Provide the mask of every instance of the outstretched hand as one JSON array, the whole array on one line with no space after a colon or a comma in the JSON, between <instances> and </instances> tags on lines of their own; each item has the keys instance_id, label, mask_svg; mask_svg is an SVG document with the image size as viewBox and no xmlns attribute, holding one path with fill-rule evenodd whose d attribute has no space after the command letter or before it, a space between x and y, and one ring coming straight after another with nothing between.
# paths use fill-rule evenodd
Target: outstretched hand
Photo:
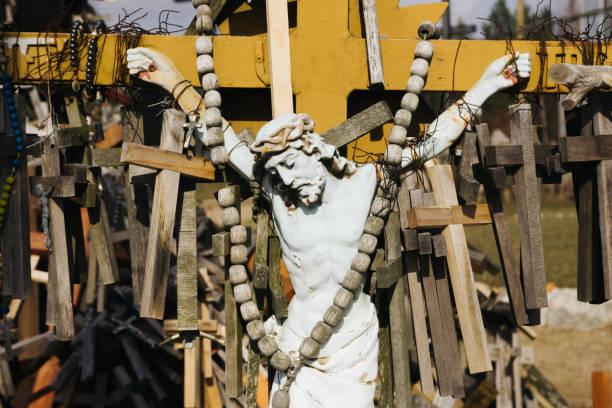
<instances>
[{"instance_id":1,"label":"outstretched hand","mask_svg":"<svg viewBox=\"0 0 612 408\"><path fill-rule=\"evenodd\" d=\"M139 79L156 84L171 92L175 84L184 78L174 64L166 55L148 48L140 47L127 50L127 65L130 75L137 75Z\"/></svg>"},{"instance_id":2,"label":"outstretched hand","mask_svg":"<svg viewBox=\"0 0 612 408\"><path fill-rule=\"evenodd\" d=\"M489 65L481 77L480 82L491 88L491 94L516 85L520 80L529 78L531 71L530 55L527 53L521 53L517 52L513 55L507 55L496 60Z\"/></svg>"}]
</instances>

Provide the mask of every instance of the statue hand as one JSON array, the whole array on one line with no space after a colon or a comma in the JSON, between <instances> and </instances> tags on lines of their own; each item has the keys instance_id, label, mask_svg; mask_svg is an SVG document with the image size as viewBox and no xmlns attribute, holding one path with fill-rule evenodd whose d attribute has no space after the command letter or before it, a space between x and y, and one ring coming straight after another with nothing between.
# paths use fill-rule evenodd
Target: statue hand
<instances>
[{"instance_id":1,"label":"statue hand","mask_svg":"<svg viewBox=\"0 0 612 408\"><path fill-rule=\"evenodd\" d=\"M489 65L482 76L479 82L484 85L489 89L491 94L508 88L518 83L519 79L529 78L531 70L530 54L516 52L515 55L507 55L496 60Z\"/></svg>"},{"instance_id":2,"label":"statue hand","mask_svg":"<svg viewBox=\"0 0 612 408\"><path fill-rule=\"evenodd\" d=\"M184 78L174 64L166 55L148 48L140 47L127 50L127 62L130 75L137 75L139 79L156 84L171 92L175 84Z\"/></svg>"}]
</instances>

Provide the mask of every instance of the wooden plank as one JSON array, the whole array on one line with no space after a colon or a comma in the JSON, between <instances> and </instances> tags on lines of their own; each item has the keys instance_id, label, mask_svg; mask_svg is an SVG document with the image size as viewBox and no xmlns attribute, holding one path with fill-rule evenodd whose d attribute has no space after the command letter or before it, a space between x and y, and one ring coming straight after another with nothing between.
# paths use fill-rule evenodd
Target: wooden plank
<instances>
[{"instance_id":1,"label":"wooden plank","mask_svg":"<svg viewBox=\"0 0 612 408\"><path fill-rule=\"evenodd\" d=\"M392 120L394 117L386 101L380 101L355 115L331 129L320 135L326 143L331 144L337 147L341 147L351 142Z\"/></svg>"},{"instance_id":2,"label":"wooden plank","mask_svg":"<svg viewBox=\"0 0 612 408\"><path fill-rule=\"evenodd\" d=\"M593 136L565 137L560 138L559 143L559 147L561 154L561 158L563 162L578 162L593 161L608 160L612 159L612 144L611 137L607 135L595 135Z\"/></svg>"},{"instance_id":3,"label":"wooden plank","mask_svg":"<svg viewBox=\"0 0 612 408\"><path fill-rule=\"evenodd\" d=\"M61 128L57 130L57 143L60 149L63 149L69 147L82 146L90 143L94 141L95 133L94 127L90 126L80 126L75 124L75 125L65 128Z\"/></svg>"},{"instance_id":4,"label":"wooden plank","mask_svg":"<svg viewBox=\"0 0 612 408\"><path fill-rule=\"evenodd\" d=\"M379 332L378 337L379 341L378 360L378 380L380 393L379 395L378 406L382 408L391 408L394 406L393 395L393 378L391 350L391 341L390 326L388 308L388 290L381 290L376 292L375 301L379 323Z\"/></svg>"},{"instance_id":5,"label":"wooden plank","mask_svg":"<svg viewBox=\"0 0 612 408\"><path fill-rule=\"evenodd\" d=\"M159 319L163 318L173 234L180 177L179 173L168 170L162 170L157 177L156 181L147 249L145 267L141 297L141 307L140 316ZM164 150L180 152L182 148L184 135L183 129L184 113L177 110L165 110L164 119L162 124L161 143L160 147Z\"/></svg>"},{"instance_id":6,"label":"wooden plank","mask_svg":"<svg viewBox=\"0 0 612 408\"><path fill-rule=\"evenodd\" d=\"M370 84L370 88L380 90L384 89L385 84L380 43L380 35L378 23L376 4L376 0L361 0L363 16L363 21L365 30L366 44L368 63Z\"/></svg>"},{"instance_id":7,"label":"wooden plank","mask_svg":"<svg viewBox=\"0 0 612 408\"><path fill-rule=\"evenodd\" d=\"M108 214L106 210L105 204L101 197L96 197L97 205L87 209L90 223L90 236L96 248L95 253L98 265L99 276L104 284L111 284L119 281L119 275L116 257L113 244L111 238L111 231L108 219Z\"/></svg>"},{"instance_id":8,"label":"wooden plank","mask_svg":"<svg viewBox=\"0 0 612 408\"><path fill-rule=\"evenodd\" d=\"M484 164L489 167L502 166L522 166L524 163L523 159L522 146L518 145L500 145L493 146L489 145L484 149L485 159ZM546 159L559 151L559 146L553 145L534 144L535 163L542 166L546 165Z\"/></svg>"},{"instance_id":9,"label":"wooden plank","mask_svg":"<svg viewBox=\"0 0 612 408\"><path fill-rule=\"evenodd\" d=\"M181 184L180 195L182 195L179 207L179 223L177 259L177 317L179 330L198 330L198 313L197 284L198 271L197 260L196 207L196 184L194 180L183 178ZM199 388L199 379L195 384Z\"/></svg>"},{"instance_id":10,"label":"wooden plank","mask_svg":"<svg viewBox=\"0 0 612 408\"><path fill-rule=\"evenodd\" d=\"M503 408L512 408L512 393L511 370L509 370L510 360L510 351L509 346L498 331L495 336L496 359L495 364L495 386L498 392L496 399L496 407Z\"/></svg>"},{"instance_id":11,"label":"wooden plank","mask_svg":"<svg viewBox=\"0 0 612 408\"><path fill-rule=\"evenodd\" d=\"M273 236L269 238L268 256L269 262L268 266L269 274L268 280L270 295L270 300L273 312L277 318L284 319L288 317L288 305L286 297L282 289L282 285L280 275L281 249L279 237Z\"/></svg>"},{"instance_id":12,"label":"wooden plank","mask_svg":"<svg viewBox=\"0 0 612 408\"><path fill-rule=\"evenodd\" d=\"M95 254L95 247L92 239L89 244L88 274L87 275L86 285L85 300L85 304L92 305L95 299L96 289L98 280L97 267L97 258Z\"/></svg>"},{"instance_id":13,"label":"wooden plank","mask_svg":"<svg viewBox=\"0 0 612 408\"><path fill-rule=\"evenodd\" d=\"M523 146L523 158L524 164L517 171L515 175L517 208L519 217L519 227L521 251L521 266L523 274L523 285L525 293L525 300L527 309L537 309L547 306L546 282L541 227L541 216L540 191L536 173L533 145L534 141L532 127L531 108L529 104L510 105L510 123L511 139L514 144Z\"/></svg>"},{"instance_id":14,"label":"wooden plank","mask_svg":"<svg viewBox=\"0 0 612 408\"><path fill-rule=\"evenodd\" d=\"M390 332L391 351L393 359L393 380L395 395L395 406L399 408L409 408L411 400L411 389L409 347L409 334L407 326L405 303L405 284L403 276L388 290L389 298L389 310ZM402 255L400 236L400 222L398 212L392 212L389 216L384 230L385 242L385 253L387 262L394 261L400 262L400 271Z\"/></svg>"},{"instance_id":15,"label":"wooden plank","mask_svg":"<svg viewBox=\"0 0 612 408\"><path fill-rule=\"evenodd\" d=\"M612 299L612 156L610 159L604 160L597 164L597 191L599 223L599 227L601 240L603 285L601 300L608 300ZM608 144L612 145L612 121L609 117L610 111L612 107L612 98L599 94L592 95L593 115L593 130L596 135L608 135ZM612 146L610 150L612 153Z\"/></svg>"},{"instance_id":16,"label":"wooden plank","mask_svg":"<svg viewBox=\"0 0 612 408\"><path fill-rule=\"evenodd\" d=\"M186 408L201 408L201 340L199 336L196 336L186 341L184 349L184 377L183 392L184 402L183 406Z\"/></svg>"},{"instance_id":17,"label":"wooden plank","mask_svg":"<svg viewBox=\"0 0 612 408\"><path fill-rule=\"evenodd\" d=\"M503 275L513 314L518 325L524 325L529 323L529 318L526 310L522 284L521 284L519 268L514 255L511 237L507 221L504 212L502 195L500 190L491 183L484 183L485 194L492 221L492 225ZM478 139L478 147L480 153L489 143L489 130L487 124L477 125ZM484 154L480 154L480 160L482 166L483 164Z\"/></svg>"},{"instance_id":18,"label":"wooden plank","mask_svg":"<svg viewBox=\"0 0 612 408\"><path fill-rule=\"evenodd\" d=\"M268 286L268 277L269 273L268 266L268 250L269 228L269 215L266 209L261 209L257 215L256 245L253 272L253 286L257 289L266 289Z\"/></svg>"},{"instance_id":19,"label":"wooden plank","mask_svg":"<svg viewBox=\"0 0 612 408\"><path fill-rule=\"evenodd\" d=\"M592 408L612 408L612 374L608 371L594 371L591 375L592 401Z\"/></svg>"},{"instance_id":20,"label":"wooden plank","mask_svg":"<svg viewBox=\"0 0 612 408\"><path fill-rule=\"evenodd\" d=\"M227 397L232 398L236 398L241 395L243 391L242 374L242 327L238 316L238 312L235 299L233 293L231 281L226 277L224 285L225 307L225 330L226 334L225 341L226 345L225 352L225 388ZM229 264L229 255L226 259L227 264Z\"/></svg>"},{"instance_id":21,"label":"wooden plank","mask_svg":"<svg viewBox=\"0 0 612 408\"><path fill-rule=\"evenodd\" d=\"M475 132L466 131L463 140L461 158L459 164L459 171L456 183L459 197L461 197L466 204L475 204L477 200L480 187L480 183L473 177L472 165L478 162L476 146L476 142L477 136Z\"/></svg>"},{"instance_id":22,"label":"wooden plank","mask_svg":"<svg viewBox=\"0 0 612 408\"><path fill-rule=\"evenodd\" d=\"M464 342L469 369L471 373L491 371L491 364L488 353L488 346L475 287L463 225L452 224L443 229L443 233L448 249L447 259L459 321ZM457 197L450 166L446 165L434 165L430 161L426 165L427 174L431 182L437 205L458 205Z\"/></svg>"},{"instance_id":23,"label":"wooden plank","mask_svg":"<svg viewBox=\"0 0 612 408\"><path fill-rule=\"evenodd\" d=\"M190 156L175 152L167 151L153 147L132 143L124 143L122 148L121 161L123 163L135 164L156 169L162 169L169 170L180 173L184 175L206 180L215 180L215 169L211 162L202 157Z\"/></svg>"},{"instance_id":24,"label":"wooden plank","mask_svg":"<svg viewBox=\"0 0 612 408\"><path fill-rule=\"evenodd\" d=\"M64 213L61 199L49 198L49 230L54 248L49 255L49 278L47 306L47 324L55 325L55 332L58 340L63 341L71 340L74 336L74 331L70 274ZM42 170L43 176L60 176L60 154L58 145L53 142L53 136L44 141L44 153L42 157Z\"/></svg>"},{"instance_id":25,"label":"wooden plank","mask_svg":"<svg viewBox=\"0 0 612 408\"><path fill-rule=\"evenodd\" d=\"M197 330L210 333L216 333L219 328L218 322L214 320L206 319L202 318L197 321L197 327L192 330ZM164 319L163 322L163 333L167 336L175 334L179 331L179 323L177 319Z\"/></svg>"},{"instance_id":26,"label":"wooden plank","mask_svg":"<svg viewBox=\"0 0 612 408\"><path fill-rule=\"evenodd\" d=\"M475 225L482 225L491 224L492 220L490 216L487 204L478 204L476 205L454 206L442 206L413 208L408 211L408 215L409 227L417 229L440 228L452 224Z\"/></svg>"},{"instance_id":27,"label":"wooden plank","mask_svg":"<svg viewBox=\"0 0 612 408\"><path fill-rule=\"evenodd\" d=\"M124 165L121 160L122 148L107 148L105 149L99 148L92 150L92 166L103 167L112 167Z\"/></svg>"},{"instance_id":28,"label":"wooden plank","mask_svg":"<svg viewBox=\"0 0 612 408\"><path fill-rule=\"evenodd\" d=\"M59 198L65 198L74 197L76 194L75 178L71 176L56 176L52 177L32 176L30 179L30 192L33 196L35 194L34 187L39 184L43 187L44 191L47 191L53 187L52 197Z\"/></svg>"},{"instance_id":29,"label":"wooden plank","mask_svg":"<svg viewBox=\"0 0 612 408\"><path fill-rule=\"evenodd\" d=\"M291 62L289 28L287 0L266 0L266 13L268 33L269 59L271 90L272 112L274 118L280 115L294 112L293 103L293 91L291 79Z\"/></svg>"}]
</instances>

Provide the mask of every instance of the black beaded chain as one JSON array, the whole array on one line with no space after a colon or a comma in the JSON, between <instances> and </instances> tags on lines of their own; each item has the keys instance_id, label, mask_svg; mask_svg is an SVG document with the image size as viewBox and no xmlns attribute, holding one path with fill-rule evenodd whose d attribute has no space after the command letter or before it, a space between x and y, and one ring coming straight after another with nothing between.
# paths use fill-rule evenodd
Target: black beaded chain
<instances>
[{"instance_id":1,"label":"black beaded chain","mask_svg":"<svg viewBox=\"0 0 612 408\"><path fill-rule=\"evenodd\" d=\"M91 101L95 99L96 95L97 89L94 85L94 81L96 70L96 62L98 50L98 41L99 37L106 29L106 25L103 20L98 20L95 24L93 32L89 40L88 51L88 57L86 67L86 85L85 90L87 99Z\"/></svg>"}]
</instances>

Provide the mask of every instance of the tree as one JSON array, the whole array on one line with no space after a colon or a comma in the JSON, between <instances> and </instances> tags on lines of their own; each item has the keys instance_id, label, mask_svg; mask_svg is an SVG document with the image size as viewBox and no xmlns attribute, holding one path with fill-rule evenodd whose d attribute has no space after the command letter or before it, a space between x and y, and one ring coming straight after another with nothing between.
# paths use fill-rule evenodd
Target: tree
<instances>
[{"instance_id":1,"label":"tree","mask_svg":"<svg viewBox=\"0 0 612 408\"><path fill-rule=\"evenodd\" d=\"M517 31L515 14L511 12L506 3L506 0L497 0L490 12L486 22L482 27L483 33L486 39L495 40L503 40L516 38ZM518 28L523 38L537 40L541 39L548 40L553 39L550 20L551 13L548 7L538 9L532 13L528 5L525 5L525 27Z\"/></svg>"}]
</instances>

